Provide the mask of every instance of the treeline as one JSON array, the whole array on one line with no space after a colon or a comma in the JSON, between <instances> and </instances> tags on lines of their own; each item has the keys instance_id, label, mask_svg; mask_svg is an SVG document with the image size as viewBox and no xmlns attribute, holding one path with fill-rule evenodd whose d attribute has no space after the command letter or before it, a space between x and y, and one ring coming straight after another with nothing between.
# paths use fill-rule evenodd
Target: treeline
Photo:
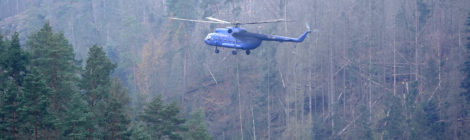
<instances>
[{"instance_id":1,"label":"treeline","mask_svg":"<svg viewBox=\"0 0 470 140\"><path fill-rule=\"evenodd\" d=\"M133 108L128 105L130 100L126 89L119 81L111 76L117 66L107 56L102 47L95 45L89 49L86 65L82 67L81 61L75 59L75 55L72 47L62 33L53 32L51 25L47 23L38 31L30 34L26 42L26 47L21 47L18 33L13 34L10 39L0 36L0 139L199 139L212 139L206 129L203 113L199 111L192 113L187 121L175 102L168 104L164 103L160 96L155 97L142 111L129 111ZM131 114L131 112L143 112L138 114Z\"/></svg>"}]
</instances>

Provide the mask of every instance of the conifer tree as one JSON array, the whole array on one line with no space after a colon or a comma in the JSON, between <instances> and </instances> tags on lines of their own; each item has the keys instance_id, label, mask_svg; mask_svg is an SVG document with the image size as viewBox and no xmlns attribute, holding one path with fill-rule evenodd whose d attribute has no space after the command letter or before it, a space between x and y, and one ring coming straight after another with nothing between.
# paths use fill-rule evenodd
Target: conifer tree
<instances>
[{"instance_id":1,"label":"conifer tree","mask_svg":"<svg viewBox=\"0 0 470 140\"><path fill-rule=\"evenodd\" d=\"M85 92L86 98L91 112L94 117L93 118L92 123L95 123L89 129L89 133L94 137L115 137L114 133L120 131L124 128L109 128L109 132L112 134L108 134L108 128L109 123L116 125L120 124L112 121L116 121L117 118L109 118L112 117L124 117L122 110L122 104L116 103L115 99L110 99L110 78L111 74L116 67L106 55L102 47L94 45L89 50L85 68L82 75L82 80L80 86ZM107 109L113 109L111 111Z\"/></svg>"},{"instance_id":2,"label":"conifer tree","mask_svg":"<svg viewBox=\"0 0 470 140\"><path fill-rule=\"evenodd\" d=\"M3 91L4 86L5 88L6 81L5 83L6 78L5 73L4 75L5 65L6 65L4 60L6 55L6 46L4 44L4 40L2 35L0 33L0 95L2 95ZM1 101L0 103L1 105Z\"/></svg>"},{"instance_id":3,"label":"conifer tree","mask_svg":"<svg viewBox=\"0 0 470 140\"><path fill-rule=\"evenodd\" d=\"M385 100L385 105L387 108L385 111L385 117L381 120L379 122L379 130L380 130L384 133L383 138L385 139L404 139L403 135L404 131L403 127L404 125L405 117L403 113L402 107L400 103L400 98L394 96L389 94L387 94Z\"/></svg>"},{"instance_id":4,"label":"conifer tree","mask_svg":"<svg viewBox=\"0 0 470 140\"><path fill-rule=\"evenodd\" d=\"M462 87L465 91L460 94L466 99L466 100L469 105L470 103L470 55L468 55L463 67L462 71L464 74L464 79L461 83L461 89ZM470 53L470 37L467 37L467 41L469 41L466 45L467 54ZM468 29L467 32L470 33L470 12L469 15L467 19L467 23L466 24Z\"/></svg>"},{"instance_id":5,"label":"conifer tree","mask_svg":"<svg viewBox=\"0 0 470 140\"><path fill-rule=\"evenodd\" d=\"M10 45L5 55L5 66L7 73L8 76L10 76L18 87L21 86L23 79L26 74L26 67L28 63L28 58L26 52L23 51L20 45L19 38L19 33L15 32L11 40Z\"/></svg>"},{"instance_id":6,"label":"conifer tree","mask_svg":"<svg viewBox=\"0 0 470 140\"><path fill-rule=\"evenodd\" d=\"M23 99L21 105L21 116L23 132L25 132L27 137L33 136L31 137L36 140L39 139L43 139L45 138L38 133L43 132L47 132L47 128L48 128L52 125L53 115L49 112L50 98L52 95L52 89L48 88L41 74L35 70L31 70L33 71L26 75L24 82L24 86Z\"/></svg>"},{"instance_id":7,"label":"conifer tree","mask_svg":"<svg viewBox=\"0 0 470 140\"><path fill-rule=\"evenodd\" d=\"M31 51L31 57L32 69L36 69L42 74L43 74L46 80L46 84L53 89L52 104L53 108L57 111L63 105L70 100L71 95L77 91L76 84L78 67L74 58L73 47L69 44L67 40L62 33L54 33L48 21L39 31L31 34L28 39L27 44Z\"/></svg>"},{"instance_id":8,"label":"conifer tree","mask_svg":"<svg viewBox=\"0 0 470 140\"><path fill-rule=\"evenodd\" d=\"M14 81L10 80L7 81L7 86L2 97L2 105L0 108L0 139L14 139L18 138L19 119L18 119L20 107L19 103L20 103L21 99L19 95L21 94L21 89L17 88L17 86Z\"/></svg>"},{"instance_id":9,"label":"conifer tree","mask_svg":"<svg viewBox=\"0 0 470 140\"><path fill-rule=\"evenodd\" d=\"M6 84L6 88L3 92L1 99L2 100L0 108L0 129L2 136L7 139L12 138L18 138L19 119L18 118L19 114L22 90L21 84L23 80L26 73L26 66L28 62L28 58L25 52L22 50L19 42L18 33L15 33L12 38L6 51L3 62L3 68L7 77L3 82L7 83Z\"/></svg>"},{"instance_id":10,"label":"conifer tree","mask_svg":"<svg viewBox=\"0 0 470 140\"><path fill-rule=\"evenodd\" d=\"M0 61L0 63L2 59L3 61L3 54L6 50L5 51L3 36L4 35L0 34L0 53L1 55L2 54L1 56L0 54Z\"/></svg>"},{"instance_id":11,"label":"conifer tree","mask_svg":"<svg viewBox=\"0 0 470 140\"><path fill-rule=\"evenodd\" d=\"M106 55L102 47L95 45L89 49L88 56L89 54L86 64L81 84L82 89L84 89L86 93L89 97L89 103L92 107L95 106L96 102L107 96L107 91L110 85L110 76L116 67Z\"/></svg>"},{"instance_id":12,"label":"conifer tree","mask_svg":"<svg viewBox=\"0 0 470 140\"><path fill-rule=\"evenodd\" d=\"M141 122L139 121L135 123L131 128L131 135L130 139L133 140L146 140L151 139L151 137L149 133L147 127Z\"/></svg>"},{"instance_id":13,"label":"conifer tree","mask_svg":"<svg viewBox=\"0 0 470 140\"><path fill-rule=\"evenodd\" d=\"M90 128L92 124L90 121L93 116L88 107L88 105L86 101L81 97L81 94L73 94L70 103L66 104L68 109L65 116L64 122L65 126L67 126L63 134L66 137L73 139L81 139L90 138L91 136L92 135L88 133L88 128Z\"/></svg>"},{"instance_id":14,"label":"conifer tree","mask_svg":"<svg viewBox=\"0 0 470 140\"><path fill-rule=\"evenodd\" d=\"M206 127L204 119L204 115L202 111L199 109L192 113L191 113L190 117L186 123L185 126L188 130L184 135L184 139L189 140L211 140L212 138L209 134Z\"/></svg>"},{"instance_id":15,"label":"conifer tree","mask_svg":"<svg viewBox=\"0 0 470 140\"><path fill-rule=\"evenodd\" d=\"M7 49L5 43L5 42L2 35L0 33L0 97L4 97L3 96L5 92L5 88L7 83L7 76L5 72L6 68L5 58ZM2 105L2 101L0 99L0 106ZM4 115L2 114L0 114L0 115Z\"/></svg>"},{"instance_id":16,"label":"conifer tree","mask_svg":"<svg viewBox=\"0 0 470 140\"><path fill-rule=\"evenodd\" d=\"M144 113L141 117L146 124L149 129L153 138L159 139L163 139L167 138L172 139L182 139L181 132L186 130L183 126L185 120L179 117L178 116L179 112L179 108L177 106L174 102L168 105L165 105L162 100L160 95L153 98L153 99L145 109L144 108Z\"/></svg>"},{"instance_id":17,"label":"conifer tree","mask_svg":"<svg viewBox=\"0 0 470 140\"><path fill-rule=\"evenodd\" d=\"M126 91L122 86L117 80L113 80L111 87L110 94L109 98L106 101L106 106L104 110L104 114L103 118L104 122L104 128L103 126L104 131L103 133L104 139L129 139L130 133L128 133L127 129L130 122L127 115L126 114L126 110L125 106L129 101Z\"/></svg>"},{"instance_id":18,"label":"conifer tree","mask_svg":"<svg viewBox=\"0 0 470 140\"><path fill-rule=\"evenodd\" d=\"M77 62L74 58L74 52L72 47L62 33L54 33L49 23L47 21L39 31L30 34L26 43L29 51L30 51L31 65L31 69L35 69L43 75L47 86L52 89L51 103L50 107L52 108L51 113L53 113L56 117L53 124L55 125L50 127L52 133L46 134L53 138L60 138L60 134L69 126L64 125L66 109L71 97L78 92L77 84L78 76L77 72L78 68Z\"/></svg>"},{"instance_id":19,"label":"conifer tree","mask_svg":"<svg viewBox=\"0 0 470 140\"><path fill-rule=\"evenodd\" d=\"M368 122L369 112L367 107L363 105L362 104L359 108L359 115L354 125L355 125L355 129L352 130L353 136L352 134L352 139L363 139L361 140L373 139L372 131L370 127L371 127L370 122Z\"/></svg>"},{"instance_id":20,"label":"conifer tree","mask_svg":"<svg viewBox=\"0 0 470 140\"><path fill-rule=\"evenodd\" d=\"M466 101L466 105L462 105L461 112L460 110L459 116L460 118L465 119L469 118L470 117L469 113L470 111L470 107L467 106L470 105L470 37L467 37L467 41L466 48L467 57L464 63L462 71L464 77L463 81L461 81L460 87L464 89L465 90L461 93L461 97L462 95ZM466 23L467 29L467 33L470 33L470 14L469 12ZM465 121L461 121L460 124L462 126L468 126ZM469 131L464 129L463 132L463 133L470 134L467 132ZM464 138L467 135L463 135Z\"/></svg>"}]
</instances>

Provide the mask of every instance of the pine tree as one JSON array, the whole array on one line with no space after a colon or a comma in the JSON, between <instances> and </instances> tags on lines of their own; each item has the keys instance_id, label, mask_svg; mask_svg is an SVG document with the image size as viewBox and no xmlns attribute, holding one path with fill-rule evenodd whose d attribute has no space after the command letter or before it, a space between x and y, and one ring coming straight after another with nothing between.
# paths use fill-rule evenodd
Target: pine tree
<instances>
[{"instance_id":1,"label":"pine tree","mask_svg":"<svg viewBox=\"0 0 470 140\"><path fill-rule=\"evenodd\" d=\"M28 62L28 58L25 52L22 50L19 42L18 33L15 33L12 37L9 46L4 54L5 54L3 62L3 68L7 77L3 82L7 83L6 84L6 89L2 91L4 92L1 99L2 106L0 106L0 112L1 116L0 125L0 130L3 138L9 139L10 138L18 138L19 119L18 118L19 114L22 90L21 84L23 80L26 73L26 66Z\"/></svg>"},{"instance_id":2,"label":"pine tree","mask_svg":"<svg viewBox=\"0 0 470 140\"><path fill-rule=\"evenodd\" d=\"M116 67L106 55L102 47L95 45L90 48L88 54L88 58L86 62L86 66L84 71L82 80L81 85L82 89L84 89L89 97L89 104L93 107L99 99L106 98L106 93L110 85L110 76Z\"/></svg>"},{"instance_id":3,"label":"pine tree","mask_svg":"<svg viewBox=\"0 0 470 140\"><path fill-rule=\"evenodd\" d=\"M0 95L2 95L3 91L4 86L5 88L6 81L5 83L6 79L6 75L5 77L4 71L6 66L5 59L7 48L6 50L6 45L4 44L4 40L2 35L0 33ZM1 105L1 101L0 103Z\"/></svg>"},{"instance_id":4,"label":"pine tree","mask_svg":"<svg viewBox=\"0 0 470 140\"><path fill-rule=\"evenodd\" d=\"M207 130L206 126L204 122L204 115L202 111L198 109L190 115L190 117L186 123L185 126L188 130L185 134L184 132L184 139L187 140L211 140L212 138L209 134Z\"/></svg>"},{"instance_id":5,"label":"pine tree","mask_svg":"<svg viewBox=\"0 0 470 140\"><path fill-rule=\"evenodd\" d=\"M464 74L464 79L461 83L461 89L462 87L465 91L462 93L460 94L466 99L467 103L469 103L470 105L470 55L468 55L463 67L462 71ZM470 37L467 37L467 41L469 41L466 45L467 53L469 53L470 51ZM467 23L466 24L468 28L467 32L469 32L470 34L470 12L469 15L467 19Z\"/></svg>"},{"instance_id":6,"label":"pine tree","mask_svg":"<svg viewBox=\"0 0 470 140\"><path fill-rule=\"evenodd\" d=\"M418 116L423 122L423 126L424 124L423 130L428 130L426 131L425 131L424 135L429 137L429 139L435 139L437 140L444 139L444 134L446 129L446 125L445 123L440 121L439 112L437 104L435 100L431 100L426 102L425 102L423 106L424 116L420 117Z\"/></svg>"},{"instance_id":7,"label":"pine tree","mask_svg":"<svg viewBox=\"0 0 470 140\"><path fill-rule=\"evenodd\" d=\"M36 70L43 75L47 86L52 89L51 106L52 110L50 111L57 117L54 121L54 126L50 127L52 133L48 134L52 138L61 138L60 134L68 127L63 123L68 108L66 106L70 101L72 96L78 92L77 83L78 77L78 67L77 62L74 58L74 52L72 47L62 33L54 33L49 23L47 21L40 30L29 35L27 42L28 51L30 51L31 64L30 68Z\"/></svg>"},{"instance_id":8,"label":"pine tree","mask_svg":"<svg viewBox=\"0 0 470 140\"><path fill-rule=\"evenodd\" d=\"M64 125L67 126L63 134L66 137L74 139L83 139L91 137L91 134L88 133L88 128L90 128L92 124L91 119L93 116L88 107L88 105L86 101L81 97L81 94L73 94L70 103L66 104L68 109L65 116L66 116L64 120Z\"/></svg>"},{"instance_id":9,"label":"pine tree","mask_svg":"<svg viewBox=\"0 0 470 140\"><path fill-rule=\"evenodd\" d=\"M404 117L402 107L400 103L400 98L394 96L390 94L387 94L385 99L384 100L384 104L387 108L385 111L385 117L381 120L379 122L379 130L384 134L383 137L385 139L404 139L403 135L404 131L403 127L404 125L405 115Z\"/></svg>"},{"instance_id":10,"label":"pine tree","mask_svg":"<svg viewBox=\"0 0 470 140\"><path fill-rule=\"evenodd\" d=\"M464 77L463 81L461 81L460 87L464 89L464 92L461 93L461 97L462 96L465 98L466 102L466 104L462 105L461 112L460 110L459 117L462 119L466 119L470 118L469 111L470 113L470 107L467 106L470 105L470 54L469 56L470 50L470 37L467 37L467 41L466 47L467 57L464 63L462 71ZM470 14L469 12L466 23L467 29L467 33L470 33ZM465 121L461 121L460 124L462 126L468 126ZM464 133L468 134L468 130L465 130L464 128L463 133ZM462 136L465 137L465 135Z\"/></svg>"},{"instance_id":11,"label":"pine tree","mask_svg":"<svg viewBox=\"0 0 470 140\"><path fill-rule=\"evenodd\" d=\"M183 125L185 122L185 120L179 116L178 116L180 112L179 108L176 103L177 102L172 102L164 107L163 118L165 118L162 125L164 126L164 129L161 129L164 135L168 136L171 139L182 139L181 134L179 133L186 131L186 129Z\"/></svg>"},{"instance_id":12,"label":"pine tree","mask_svg":"<svg viewBox=\"0 0 470 140\"><path fill-rule=\"evenodd\" d=\"M164 111L164 104L162 100L160 95L157 95L157 97L154 97L152 101L148 104L146 108L144 108L144 113L141 117L142 119L146 124L150 131L150 132L154 132L150 135L152 135L152 137L159 135L160 137L157 138L161 138L161 130L162 118L162 114ZM156 130L158 131L153 131Z\"/></svg>"},{"instance_id":13,"label":"pine tree","mask_svg":"<svg viewBox=\"0 0 470 140\"><path fill-rule=\"evenodd\" d=\"M40 131L45 133L52 124L53 117L51 113L49 112L50 98L52 94L52 90L46 86L45 82L41 74L35 70L32 70L32 72L26 75L24 82L24 86L23 99L21 105L21 114L20 118L23 124L21 128L25 129L21 131L25 132L28 137L32 136L35 140L38 139L44 139L43 136L39 136ZM34 134L30 134L31 131Z\"/></svg>"},{"instance_id":14,"label":"pine tree","mask_svg":"<svg viewBox=\"0 0 470 140\"><path fill-rule=\"evenodd\" d=\"M0 33L0 98L0 106L4 106L3 100L3 96L4 98L6 84L7 82L5 74L4 75L5 65L4 60L5 56L6 48L4 44L3 36ZM6 126L4 125L6 117L6 116L5 112L0 112L0 138L3 139L4 139L5 136L7 131L6 128ZM0 107L0 108L1 109L3 108ZM3 111L4 110L0 110L1 111Z\"/></svg>"},{"instance_id":15,"label":"pine tree","mask_svg":"<svg viewBox=\"0 0 470 140\"><path fill-rule=\"evenodd\" d=\"M73 47L69 44L67 40L62 33L54 33L49 23L46 23L39 31L31 34L28 39L27 44L31 51L31 61L32 69L36 69L42 74L43 74L46 80L46 84L53 89L52 104L56 112L57 110L64 110L59 108L69 101L72 94L77 92L76 84L78 67L74 58Z\"/></svg>"},{"instance_id":16,"label":"pine tree","mask_svg":"<svg viewBox=\"0 0 470 140\"><path fill-rule=\"evenodd\" d=\"M26 73L26 67L28 63L28 58L27 54L23 51L20 45L19 38L19 33L15 32L11 40L10 45L5 55L5 67L7 72L7 76L10 76L14 81L16 85L21 86L24 77Z\"/></svg>"},{"instance_id":17,"label":"pine tree","mask_svg":"<svg viewBox=\"0 0 470 140\"><path fill-rule=\"evenodd\" d=\"M16 139L18 135L18 126L19 124L18 113L20 109L19 102L20 104L21 99L19 95L21 94L21 89L18 88L14 81L10 80L7 81L7 86L4 94L2 97L2 105L0 108L1 119L0 122L0 129L1 133L0 138L3 139Z\"/></svg>"},{"instance_id":18,"label":"pine tree","mask_svg":"<svg viewBox=\"0 0 470 140\"><path fill-rule=\"evenodd\" d=\"M359 116L357 116L358 118L355 122L355 127L356 128L352 129L352 139L356 139L367 140L373 139L373 137L371 127L369 120L369 112L368 108L364 105L361 105L359 108Z\"/></svg>"},{"instance_id":19,"label":"pine tree","mask_svg":"<svg viewBox=\"0 0 470 140\"><path fill-rule=\"evenodd\" d=\"M178 117L179 109L174 102L168 105L165 105L162 100L160 95L156 96L144 110L144 114L141 117L146 124L150 131L153 138L159 139L163 139L167 138L172 139L182 139L180 132L185 131L185 129L183 126L185 120Z\"/></svg>"},{"instance_id":20,"label":"pine tree","mask_svg":"<svg viewBox=\"0 0 470 140\"><path fill-rule=\"evenodd\" d=\"M151 137L148 131L147 127L145 127L145 125L141 122L139 121L135 123L131 128L131 135L130 139L133 140L147 140L151 139Z\"/></svg>"},{"instance_id":21,"label":"pine tree","mask_svg":"<svg viewBox=\"0 0 470 140\"><path fill-rule=\"evenodd\" d=\"M439 112L438 107L435 100L433 99L434 100L426 101L418 106L415 111L414 116L416 119L410 120L411 122L409 126L411 128L410 137L409 139L419 140L420 139L431 139L429 140L435 139L439 140L440 139L444 139L444 134L446 129L446 125L445 122L440 121L440 118L438 112Z\"/></svg>"},{"instance_id":22,"label":"pine tree","mask_svg":"<svg viewBox=\"0 0 470 140\"><path fill-rule=\"evenodd\" d=\"M0 33L0 97L4 97L3 96L5 92L5 88L7 83L7 76L5 72L6 71L6 67L5 58L7 50L5 43L5 42L2 35ZM3 104L1 100L0 101L0 107ZM4 115L2 114L0 114L0 115Z\"/></svg>"},{"instance_id":23,"label":"pine tree","mask_svg":"<svg viewBox=\"0 0 470 140\"><path fill-rule=\"evenodd\" d=\"M120 124L113 119L125 119L123 118L109 118L112 117L124 117L122 112L122 104L116 103L119 101L112 101L118 99L111 99L109 94L111 89L110 86L110 78L111 74L116 67L106 55L102 47L94 45L89 50L85 68L82 75L82 80L79 86L85 91L86 99L93 115L95 116L92 122L97 123L90 128L89 129L89 133L94 137L115 137L114 133L118 131L120 132L122 128L109 128L109 134L107 127L112 124L116 125ZM117 92L123 92L122 90ZM111 111L107 109L113 109Z\"/></svg>"},{"instance_id":24,"label":"pine tree","mask_svg":"<svg viewBox=\"0 0 470 140\"><path fill-rule=\"evenodd\" d=\"M129 99L127 96L126 90L122 86L117 80L113 80L111 88L110 95L109 99L106 100L106 106L104 110L104 131L102 135L104 136L104 139L129 139L130 133L129 134L127 130L130 122L127 115L126 116L125 104L129 103Z\"/></svg>"}]
</instances>

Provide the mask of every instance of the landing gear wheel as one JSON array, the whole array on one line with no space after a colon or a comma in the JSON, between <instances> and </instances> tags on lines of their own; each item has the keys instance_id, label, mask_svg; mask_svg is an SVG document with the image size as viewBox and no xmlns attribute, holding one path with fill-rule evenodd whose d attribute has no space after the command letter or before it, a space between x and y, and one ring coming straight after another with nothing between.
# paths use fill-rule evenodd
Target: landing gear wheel
<instances>
[{"instance_id":1,"label":"landing gear wheel","mask_svg":"<svg viewBox=\"0 0 470 140\"><path fill-rule=\"evenodd\" d=\"M217 53L218 55L219 51L217 45L215 48L215 53Z\"/></svg>"},{"instance_id":2,"label":"landing gear wheel","mask_svg":"<svg viewBox=\"0 0 470 140\"><path fill-rule=\"evenodd\" d=\"M250 50L246 50L246 54L249 55L250 55L251 51L250 53Z\"/></svg>"},{"instance_id":3,"label":"landing gear wheel","mask_svg":"<svg viewBox=\"0 0 470 140\"><path fill-rule=\"evenodd\" d=\"M237 55L237 51L235 50L233 50L232 53L233 55Z\"/></svg>"}]
</instances>

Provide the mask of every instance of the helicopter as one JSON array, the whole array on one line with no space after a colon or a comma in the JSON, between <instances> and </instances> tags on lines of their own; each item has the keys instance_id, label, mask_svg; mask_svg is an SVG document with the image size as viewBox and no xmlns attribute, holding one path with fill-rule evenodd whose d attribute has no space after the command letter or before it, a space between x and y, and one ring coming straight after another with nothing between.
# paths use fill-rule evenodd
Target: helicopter
<instances>
[{"instance_id":1,"label":"helicopter","mask_svg":"<svg viewBox=\"0 0 470 140\"><path fill-rule=\"evenodd\" d=\"M215 46L215 53L220 53L218 47L233 48L232 54L237 55L237 50L245 50L247 55L251 54L251 50L255 49L261 45L262 41L267 41L290 42L297 42L295 43L303 42L307 35L311 33L310 28L306 23L307 31L297 38L286 37L282 36L273 35L269 35L254 33L249 32L239 26L242 25L259 24L272 23L277 23L287 21L283 19L279 19L263 21L255 22L231 22L211 17L206 17L207 20L200 20L186 19L174 17L170 17L171 20L177 20L190 22L194 22L214 24L229 24L234 26L232 27L220 28L216 28L214 32L207 35L204 40L205 44L212 46Z\"/></svg>"}]
</instances>

